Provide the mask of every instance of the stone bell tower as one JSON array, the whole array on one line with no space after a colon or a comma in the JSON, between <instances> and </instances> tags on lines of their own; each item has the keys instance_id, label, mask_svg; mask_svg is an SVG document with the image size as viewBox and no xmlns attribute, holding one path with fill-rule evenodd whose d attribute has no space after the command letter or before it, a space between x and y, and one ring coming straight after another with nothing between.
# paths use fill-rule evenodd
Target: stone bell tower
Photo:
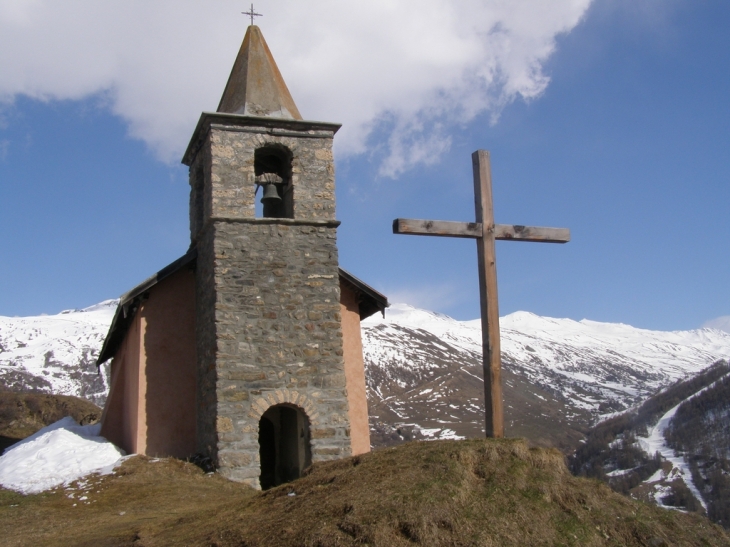
<instances>
[{"instance_id":1,"label":"stone bell tower","mask_svg":"<svg viewBox=\"0 0 730 547\"><path fill-rule=\"evenodd\" d=\"M295 478L310 462L347 456L352 451L344 366L336 237L334 164L331 145L339 124L303 121L258 27L251 25L247 32L216 113L203 113L182 162L190 167L190 217L191 247L197 250L196 293L196 341L198 368L197 409L198 451L211 457L225 476L265 488ZM263 215L257 217L255 201L265 193L268 199Z\"/></svg>"}]
</instances>

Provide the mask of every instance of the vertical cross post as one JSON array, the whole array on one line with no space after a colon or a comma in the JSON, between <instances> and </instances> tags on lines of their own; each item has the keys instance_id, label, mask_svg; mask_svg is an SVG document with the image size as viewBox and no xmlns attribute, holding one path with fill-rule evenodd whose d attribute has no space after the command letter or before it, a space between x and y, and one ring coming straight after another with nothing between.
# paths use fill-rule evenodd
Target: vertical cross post
<instances>
[{"instance_id":1,"label":"vertical cross post","mask_svg":"<svg viewBox=\"0 0 730 547\"><path fill-rule=\"evenodd\" d=\"M501 360L495 244L495 240L526 241L549 243L567 243L570 239L570 231L565 228L555 228L494 224L490 160L489 151L479 150L472 154L476 222L461 222L396 218L393 223L393 232L399 234L422 235L476 239L478 257L485 399L485 429L487 437L504 437L504 424L501 382Z\"/></svg>"},{"instance_id":2,"label":"vertical cross post","mask_svg":"<svg viewBox=\"0 0 730 547\"><path fill-rule=\"evenodd\" d=\"M501 358L500 341L495 242L495 226L493 208L490 157L488 151L478 150L472 154L476 222L482 224L482 236L476 238L478 261L482 334L483 365L485 401L486 437L504 437L502 389L501 391Z\"/></svg>"}]
</instances>

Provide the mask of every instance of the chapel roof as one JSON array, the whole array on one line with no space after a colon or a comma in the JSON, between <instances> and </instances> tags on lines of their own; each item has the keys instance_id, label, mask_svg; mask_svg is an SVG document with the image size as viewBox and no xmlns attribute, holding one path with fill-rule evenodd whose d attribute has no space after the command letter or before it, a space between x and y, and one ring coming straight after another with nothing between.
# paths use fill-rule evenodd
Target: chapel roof
<instances>
[{"instance_id":1,"label":"chapel roof","mask_svg":"<svg viewBox=\"0 0 730 547\"><path fill-rule=\"evenodd\" d=\"M217 110L217 112L250 116L303 120L258 26L252 24L248 28Z\"/></svg>"},{"instance_id":2,"label":"chapel roof","mask_svg":"<svg viewBox=\"0 0 730 547\"><path fill-rule=\"evenodd\" d=\"M194 268L197 257L197 250L193 248L184 255L159 271L120 297L119 303L97 361L97 367L114 356L121 345L123 341L141 302L146 299L149 292L160 282L186 267ZM341 284L346 284L357 294L360 319L364 319L378 312L385 314L385 310L389 305L387 297L382 294L342 268L339 268L339 276Z\"/></svg>"}]
</instances>

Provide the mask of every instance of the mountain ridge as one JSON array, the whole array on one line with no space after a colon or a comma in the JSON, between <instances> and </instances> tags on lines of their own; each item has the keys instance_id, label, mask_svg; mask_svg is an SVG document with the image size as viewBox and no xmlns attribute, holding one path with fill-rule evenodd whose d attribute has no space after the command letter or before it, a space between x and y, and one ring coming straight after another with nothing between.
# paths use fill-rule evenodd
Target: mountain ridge
<instances>
[{"instance_id":1,"label":"mountain ridge","mask_svg":"<svg viewBox=\"0 0 730 547\"><path fill-rule=\"evenodd\" d=\"M55 315L47 315L23 317L0 317L0 387L12 391L26 391L82 397L102 407L109 388L106 366L100 372L96 366L96 359L116 309L117 300L106 300L86 308L65 310Z\"/></svg>"},{"instance_id":2,"label":"mountain ridge","mask_svg":"<svg viewBox=\"0 0 730 547\"><path fill-rule=\"evenodd\" d=\"M575 447L589 427L599 419L635 406L658 390L679 379L695 374L719 359L730 357L730 334L711 329L666 332L639 329L623 324L543 317L522 310L501 318L503 370L507 435L525 436L545 446L556 446L567 452ZM375 446L407 438L458 438L483 436L483 394L480 320L458 321L444 314L423 310L404 304L393 304L382 319L376 315L362 322L362 329L371 421ZM97 373L95 361L117 304L113 299L86 308L66 310L56 315L19 318L0 317L0 387L15 391L24 390L83 397L103 407L108 387L107 373Z\"/></svg>"},{"instance_id":3,"label":"mountain ridge","mask_svg":"<svg viewBox=\"0 0 730 547\"><path fill-rule=\"evenodd\" d=\"M717 360L730 355L730 333L708 329L668 332L634 328L628 325L541 317L529 312L516 312L500 318L506 434L534 438L538 433L528 423L539 424L542 433L557 427L555 434L545 436L539 444L558 446L567 451L576 444L584 432L599 419L635 406L661 388L689 375L696 374ZM393 304L384 318L372 317L363 322L364 352L374 430L387 429L387 423L378 427L378 422L390 422L397 429L421 430L429 438L477 437L482 434L483 404L480 320L458 321L445 315L422 310L403 304ZM456 417L452 411L459 398L463 405ZM553 413L554 407L561 407L561 412Z\"/></svg>"}]
</instances>

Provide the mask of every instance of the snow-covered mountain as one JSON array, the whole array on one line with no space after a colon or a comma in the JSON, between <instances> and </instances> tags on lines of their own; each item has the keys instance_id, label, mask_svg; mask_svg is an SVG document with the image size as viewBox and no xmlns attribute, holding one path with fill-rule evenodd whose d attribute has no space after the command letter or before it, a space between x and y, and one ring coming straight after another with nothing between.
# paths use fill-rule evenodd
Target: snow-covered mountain
<instances>
[{"instance_id":1,"label":"snow-covered mountain","mask_svg":"<svg viewBox=\"0 0 730 547\"><path fill-rule=\"evenodd\" d=\"M527 312L516 312L500 319L506 432L566 448L575 441L586 427L604 415L620 411L637 404L662 387L698 372L718 360L730 357L730 334L714 329L668 332L639 329L626 325L541 317ZM462 322L449 317L395 303L387 312L386 318L372 317L362 323L371 412L374 420L422 430L428 437L477 436L482 429L481 332L479 320Z\"/></svg>"},{"instance_id":2,"label":"snow-covered mountain","mask_svg":"<svg viewBox=\"0 0 730 547\"><path fill-rule=\"evenodd\" d=\"M107 376L104 370L99 374L95 363L117 306L117 300L108 300L84 309L68 310L52 316L18 317L0 317L0 386L13 391L29 390L62 395L72 395L84 398L103 406L109 388Z\"/></svg>"},{"instance_id":3,"label":"snow-covered mountain","mask_svg":"<svg viewBox=\"0 0 730 547\"><path fill-rule=\"evenodd\" d=\"M501 318L503 362L503 378L507 435L525 436L541 444L551 444L566 449L576 445L588 426L600 416L619 411L641 402L661 387L702 370L718 359L730 357L730 334L711 329L677 332L662 332L637 329L626 325L544 318L522 311ZM479 320L463 322L403 304L394 304L387 310L385 319L375 315L362 323L371 415L377 443L379 435L399 429L420 436L442 438L480 435L483 428L483 387L481 365L481 334ZM13 390L30 389L50 393L81 396L102 405L108 389L107 374L98 374L94 364L117 305L113 299L82 310L69 310L53 316L16 318L0 317L0 385Z\"/></svg>"}]
</instances>

